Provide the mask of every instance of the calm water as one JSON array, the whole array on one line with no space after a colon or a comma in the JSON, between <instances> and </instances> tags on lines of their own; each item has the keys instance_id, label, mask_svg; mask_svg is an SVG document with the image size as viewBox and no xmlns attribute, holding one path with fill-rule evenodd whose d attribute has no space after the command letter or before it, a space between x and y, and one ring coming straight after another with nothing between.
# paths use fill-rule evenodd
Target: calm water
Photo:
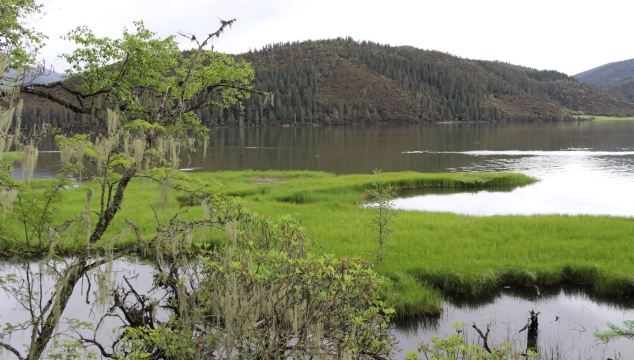
<instances>
[{"instance_id":1,"label":"calm water","mask_svg":"<svg viewBox=\"0 0 634 360\"><path fill-rule=\"evenodd\" d=\"M369 173L377 167L385 171L413 170L422 172L499 171L521 172L538 178L540 182L526 186L464 191L448 190L403 193L396 203L399 208L429 211L445 211L478 215L558 213L567 214L601 214L634 217L634 121L607 122L531 123L402 125L227 129L212 129L210 146L204 160L202 151L183 159L183 169L189 171L241 170L315 170L333 172L338 174ZM570 359L605 359L619 352L627 358L634 358L634 341L624 340L606 345L595 341L592 334L596 329L605 329L606 320L619 323L624 319L634 319L634 304L629 298L618 301L593 298L590 294L573 289L546 290L544 298L537 300L534 295L508 290L486 299L464 301L456 300L447 304L441 317L420 319L396 325L395 330L404 351L399 357L416 348L418 341L451 333L451 324L460 321L469 325L475 321L482 329L490 322L496 341L517 340L525 346L525 334L517 336L517 330L525 325L527 311L541 311L539 340L542 350L555 350ZM59 153L42 152L35 176L46 177L53 175L59 165ZM43 144L42 150L55 151L52 142ZM8 306L0 302L3 319L7 314ZM471 339L474 334L469 327Z\"/></svg>"},{"instance_id":2,"label":"calm water","mask_svg":"<svg viewBox=\"0 0 634 360\"><path fill-rule=\"evenodd\" d=\"M395 329L402 350L397 357L403 358L408 351L416 351L419 342L424 339L428 344L431 337L455 334L452 324L459 322L466 322L465 332L468 340L478 343L479 336L471 326L474 322L484 332L488 323L491 330L488 343L513 342L521 352L526 349L526 332L518 333L526 324L529 311L540 312L538 341L540 353L550 359L553 354L555 358L570 359L581 359L634 358L634 342L630 339L620 339L614 342L604 343L596 339L593 335L597 330L606 330L608 321L622 326L623 319L634 319L634 299L629 298L617 299L596 298L582 288L570 286L543 289L543 297L537 298L534 291L515 289L506 289L499 293L491 296L477 299L453 299L444 305L445 310L441 316L413 319L397 323Z\"/></svg>"},{"instance_id":3,"label":"calm water","mask_svg":"<svg viewBox=\"0 0 634 360\"><path fill-rule=\"evenodd\" d=\"M227 129L213 129L210 133L210 146L205 157L201 150L182 159L183 169L191 171L241 170L320 170L339 174L370 173L376 168L386 171L410 170L423 172L502 171L520 172L539 178L538 183L519 188L489 189L481 191L445 192L430 191L404 195L395 203L398 208L431 211L446 211L477 215L552 213L634 216L634 207L628 199L634 199L634 121L608 121L602 122L459 124L389 125ZM41 177L52 176L59 165L59 155L53 145L50 141L43 144L36 175Z\"/></svg>"},{"instance_id":4,"label":"calm water","mask_svg":"<svg viewBox=\"0 0 634 360\"><path fill-rule=\"evenodd\" d=\"M483 330L489 323L491 331L489 343L513 342L519 351L526 349L526 333L517 333L526 324L527 314L530 310L539 311L539 350L544 355L556 354L555 359L622 359L634 358L634 340L622 339L615 342L603 343L594 338L593 333L598 330L606 330L608 321L619 324L625 319L634 319L634 298L611 299L596 297L583 288L571 286L542 289L543 297L537 298L534 292L520 289L506 289L496 294L476 299L453 298L444 305L444 312L439 317L423 317L395 323L392 330L396 336L400 350L396 353L395 359L403 359L408 351L416 351L420 341L430 342L432 336L442 337L454 333L452 325L457 322L466 322L465 333L468 341L478 342L477 333L470 327L473 322ZM98 323L106 308L86 304L87 283L83 282L77 286L62 317ZM152 268L137 262L117 260L113 265L114 276L121 282L125 276L138 291L149 292L152 282ZM0 323L15 323L27 320L28 313L17 305L13 298L3 297L0 306ZM108 318L102 325L97 338L107 342L111 333L110 329L121 326L121 322L115 318ZM18 333L9 339L12 346L22 350L29 333ZM23 267L6 264L0 267L0 276L9 273L23 273ZM45 279L42 285L46 292L53 290L53 284ZM94 300L96 281L93 277L93 287L88 296ZM84 336L90 336L90 332L84 332ZM67 328L63 323L61 329Z\"/></svg>"}]
</instances>

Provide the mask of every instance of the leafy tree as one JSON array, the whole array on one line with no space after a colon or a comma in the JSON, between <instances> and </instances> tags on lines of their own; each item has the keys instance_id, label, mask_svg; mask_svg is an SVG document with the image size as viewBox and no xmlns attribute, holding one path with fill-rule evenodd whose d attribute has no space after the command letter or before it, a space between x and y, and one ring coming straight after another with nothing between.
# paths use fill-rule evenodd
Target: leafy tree
<instances>
[{"instance_id":1,"label":"leafy tree","mask_svg":"<svg viewBox=\"0 0 634 360\"><path fill-rule=\"evenodd\" d=\"M2 0L0 3L0 35L0 51L3 53L6 64L0 64L5 66L9 69L13 69L19 76L24 75L24 71L31 70L30 67L36 65L35 57L43 42L46 36L29 26L28 21L33 19L41 14L42 9L42 5L35 0ZM3 75L2 82L4 86L6 80Z\"/></svg>"},{"instance_id":2,"label":"leafy tree","mask_svg":"<svg viewBox=\"0 0 634 360\"><path fill-rule=\"evenodd\" d=\"M377 298L380 281L368 262L310 255L304 234L291 219L273 223L263 217L244 212L236 199L222 195L217 184L202 181L177 170L181 150L192 150L196 141L205 141L205 129L195 111L208 106L222 109L241 108L240 101L255 92L250 85L254 73L248 64L205 49L210 40L236 20L222 21L219 29L201 41L191 34L182 34L198 46L186 54L179 52L173 36L161 39L137 21L134 31L125 30L121 39L97 38L88 28L79 27L66 35L80 47L64 56L71 66L68 81L45 85L25 84L19 74L1 89L0 153L17 145L25 153L21 165L27 179L37 160L37 140L51 130L45 126L36 127L28 133L21 132L19 91L53 101L66 108L85 115L100 125L97 133L56 136L63 166L43 192L10 176L11 165L0 157L0 202L6 220L21 224L20 230L10 226L0 228L0 240L24 246L38 261L20 265L20 271L0 278L0 288L26 310L27 318L23 323L0 325L0 347L18 359L101 357L159 359L186 359L246 357L328 356L347 358L390 355L391 343L385 326L392 311ZM156 183L163 189L162 197L176 191L205 209L200 219L185 218L179 210L164 221L157 215L156 230L149 235L128 219L119 219L129 184L140 179ZM71 318L60 331L62 315L77 284L84 280L97 285L91 303L108 307L105 315L122 319L113 343L102 343L96 336L97 326ZM148 293L139 293L126 277L119 283L112 279L112 261L134 253L151 258L154 268L154 289ZM58 212L72 177L88 178L85 210L69 218L60 218ZM14 30L24 14L40 9L35 2L8 2L17 12L9 28ZM14 348L8 340L15 333L30 334L25 349ZM4 68L12 65L13 48L6 46L0 54ZM9 42L15 47L35 33L28 29ZM107 235L114 222L127 223L118 234ZM137 241L127 248L119 242L129 232ZM74 247L73 258L60 257L57 249L67 249ZM208 239L211 232L221 233L218 244ZM168 319L158 320L157 311Z\"/></svg>"},{"instance_id":3,"label":"leafy tree","mask_svg":"<svg viewBox=\"0 0 634 360\"><path fill-rule=\"evenodd\" d=\"M133 288L119 289L113 309L126 314L140 313L145 316L125 316L132 322L124 330L112 356L124 358L179 358L178 354L189 354L180 358L204 358L210 354L219 359L239 357L263 359L311 356L319 358L330 356L337 358L363 358L369 355L379 358L390 353L392 343L386 331L389 316L394 310L385 307L378 297L380 281L372 270L370 264L361 260L336 259L331 256L315 256L309 253L306 238L293 219L282 219L275 224L261 215L239 214L235 221L225 224L229 233L220 251L203 251L194 262L182 262L178 265L162 266L156 263L156 268L168 267L169 271L159 272L157 284L169 294L157 303L136 296ZM158 326L151 313L156 306L168 309L170 320L166 326ZM174 274L187 268L185 282L178 283Z\"/></svg>"}]
</instances>

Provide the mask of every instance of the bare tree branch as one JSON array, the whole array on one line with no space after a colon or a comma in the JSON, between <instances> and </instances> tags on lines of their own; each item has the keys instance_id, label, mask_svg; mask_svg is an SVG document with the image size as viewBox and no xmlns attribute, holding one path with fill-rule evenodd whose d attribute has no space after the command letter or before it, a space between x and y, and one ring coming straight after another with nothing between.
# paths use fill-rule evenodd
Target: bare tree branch
<instances>
[{"instance_id":1,"label":"bare tree branch","mask_svg":"<svg viewBox=\"0 0 634 360\"><path fill-rule=\"evenodd\" d=\"M1 347L9 351L15 355L19 360L24 360L24 359L18 350L13 347L10 345L3 342L0 342L0 347Z\"/></svg>"},{"instance_id":2,"label":"bare tree branch","mask_svg":"<svg viewBox=\"0 0 634 360\"><path fill-rule=\"evenodd\" d=\"M489 325L487 323L487 330L485 335L477 326L476 327L475 321L472 326L478 333L483 340L483 346L485 350L489 353L493 353L492 352L488 345L488 338L490 331Z\"/></svg>"}]
</instances>

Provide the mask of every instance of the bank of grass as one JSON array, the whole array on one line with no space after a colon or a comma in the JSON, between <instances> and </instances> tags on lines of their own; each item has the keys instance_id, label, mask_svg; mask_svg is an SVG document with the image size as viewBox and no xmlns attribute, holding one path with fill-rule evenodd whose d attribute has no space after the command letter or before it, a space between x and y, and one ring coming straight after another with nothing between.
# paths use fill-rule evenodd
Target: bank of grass
<instances>
[{"instance_id":1,"label":"bank of grass","mask_svg":"<svg viewBox=\"0 0 634 360\"><path fill-rule=\"evenodd\" d=\"M504 285L523 286L544 286L570 282L592 286L600 294L619 295L634 292L634 244L631 240L634 233L634 219L609 217L552 215L475 217L445 213L431 213L400 211L393 225L394 231L388 241L391 245L382 264L377 264L377 271L396 281L386 294L401 315L435 311L440 304L436 291L448 294L482 295L501 289ZM377 246L373 234L368 225L372 219L367 209L335 201L304 205L250 201L246 204L253 210L276 216L288 213L300 218L308 234L315 239L315 250L342 256L361 256L370 259Z\"/></svg>"},{"instance_id":2,"label":"bank of grass","mask_svg":"<svg viewBox=\"0 0 634 360\"><path fill-rule=\"evenodd\" d=\"M19 160L22 158L24 153L22 152L13 151L11 152L3 152L0 156L0 160L4 160L12 162Z\"/></svg>"},{"instance_id":3,"label":"bank of grass","mask_svg":"<svg viewBox=\"0 0 634 360\"><path fill-rule=\"evenodd\" d=\"M386 257L382 264L376 264L376 270L390 280L385 287L386 299L395 306L400 316L439 312L443 293L477 296L495 291L505 285L531 286L536 284L540 286L571 282L593 286L599 293L616 295L634 292L634 219L609 217L548 215L479 217L440 213L400 211L394 222ZM264 172L242 171L192 174L203 179L219 181L226 192L239 196L247 209L276 217L289 214L299 219L306 232L314 241L314 251L349 257L359 256L372 260L377 244L369 224L372 218L369 210L359 205L365 201L365 194L373 179L372 175L337 176L319 172ZM110 235L123 228L123 218L132 219L149 237L156 227L150 206L154 206L160 214L168 215L166 209L175 210L187 202L185 197L171 196L166 204L160 204L156 185L146 180L133 182L128 190L121 212L113 223ZM404 172L381 174L384 180L398 187L436 187L440 186L477 187L527 183L533 179L517 174L425 174ZM68 217L82 211L85 198L85 188L69 189L63 207L59 209L58 216ZM202 215L201 207L189 203L184 217L195 218ZM84 240L77 239L61 248L70 253ZM223 230L218 230L207 237L223 236Z\"/></svg>"},{"instance_id":4,"label":"bank of grass","mask_svg":"<svg viewBox=\"0 0 634 360\"><path fill-rule=\"evenodd\" d=\"M585 116L580 116L579 118L584 120L605 121L626 120L634 120L634 117L619 117L611 116L587 115L583 115Z\"/></svg>"}]
</instances>

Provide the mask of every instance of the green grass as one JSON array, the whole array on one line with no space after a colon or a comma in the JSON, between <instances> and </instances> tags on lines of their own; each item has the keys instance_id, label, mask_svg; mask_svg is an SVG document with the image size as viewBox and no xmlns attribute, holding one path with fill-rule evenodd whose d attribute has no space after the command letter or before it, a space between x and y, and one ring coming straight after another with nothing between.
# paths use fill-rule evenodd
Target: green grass
<instances>
[{"instance_id":1,"label":"green grass","mask_svg":"<svg viewBox=\"0 0 634 360\"><path fill-rule=\"evenodd\" d=\"M607 116L583 115L585 116L580 116L577 118L588 120L593 119L591 120L600 121L604 121L625 120L634 120L634 117L623 117Z\"/></svg>"},{"instance_id":2,"label":"green grass","mask_svg":"<svg viewBox=\"0 0 634 360\"><path fill-rule=\"evenodd\" d=\"M634 218L548 215L479 217L440 213L400 211L392 226L394 231L388 241L387 255L382 264L375 264L376 270L390 280L385 289L386 299L395 306L400 316L439 312L443 294L462 294L474 296L490 293L506 285L529 286L536 284L543 286L571 282L593 286L599 293L616 295L634 292ZM331 253L343 257L359 256L372 261L377 245L369 225L372 219L369 210L359 205L365 201L365 193L373 179L372 175L337 176L318 172L267 172L242 171L193 174L201 178L220 182L224 191L241 197L246 209L276 217L289 214L299 219L305 231L313 241L314 252ZM160 204L157 186L147 180L133 182L129 188L121 212L113 222L109 236L121 229L125 217L133 220L149 238L156 227L150 207L154 206L163 217L180 207L176 193L165 206ZM405 172L381 174L384 180L398 187L476 187L527 183L533 179L516 174L427 174ZM64 203L57 213L60 218L67 218L81 211L85 198L85 188L68 189ZM198 218L203 214L199 206L190 206L184 216L190 218ZM70 253L84 240L79 239L66 245L65 250ZM206 238L223 235L221 230L205 234ZM5 226L15 226L8 217Z\"/></svg>"},{"instance_id":3,"label":"green grass","mask_svg":"<svg viewBox=\"0 0 634 360\"><path fill-rule=\"evenodd\" d=\"M24 153L22 152L12 151L14 152L3 152L1 156L0 154L2 160L5 160L13 162L21 159Z\"/></svg>"}]
</instances>

